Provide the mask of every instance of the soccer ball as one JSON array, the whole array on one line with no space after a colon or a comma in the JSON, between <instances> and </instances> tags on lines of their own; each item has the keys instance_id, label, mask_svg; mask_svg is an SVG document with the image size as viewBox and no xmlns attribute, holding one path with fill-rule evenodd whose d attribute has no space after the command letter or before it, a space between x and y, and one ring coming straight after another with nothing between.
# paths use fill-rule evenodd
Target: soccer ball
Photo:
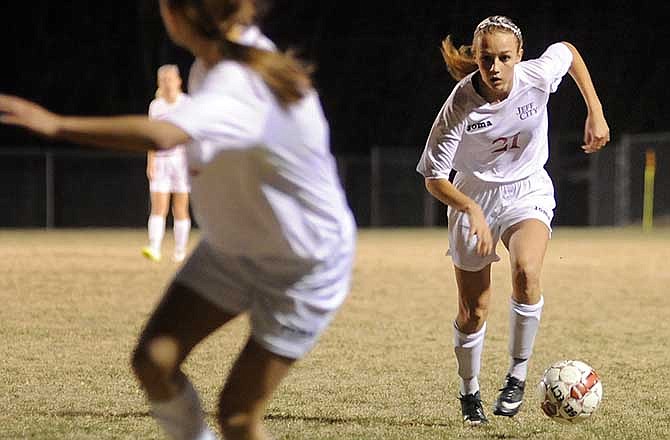
<instances>
[{"instance_id":1,"label":"soccer ball","mask_svg":"<svg viewBox=\"0 0 670 440\"><path fill-rule=\"evenodd\" d=\"M537 388L542 410L547 416L553 420L566 423L578 423L590 417L598 407L603 396L602 380L592 367L583 362L575 360L564 360L555 363L545 370Z\"/></svg>"}]
</instances>

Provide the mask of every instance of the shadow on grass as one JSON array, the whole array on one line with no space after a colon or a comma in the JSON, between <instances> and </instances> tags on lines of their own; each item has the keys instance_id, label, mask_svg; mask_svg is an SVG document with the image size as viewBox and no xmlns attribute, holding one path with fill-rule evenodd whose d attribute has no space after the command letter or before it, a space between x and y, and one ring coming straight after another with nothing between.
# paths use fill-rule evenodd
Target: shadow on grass
<instances>
[{"instance_id":1,"label":"shadow on grass","mask_svg":"<svg viewBox=\"0 0 670 440\"><path fill-rule=\"evenodd\" d=\"M265 416L265 420L274 421L301 421L313 423L332 425L347 424L356 424L365 425L380 424L394 426L401 426L450 427L454 425L447 423L433 423L425 421L411 420L396 420L380 417L331 417L302 415L280 414L274 414L270 413ZM42 411L38 413L43 416L52 416L68 418L88 417L107 418L144 418L151 417L150 412L146 411L113 412L101 411L82 411L73 410L69 411L48 412ZM209 411L208 416L214 418L216 417L216 413Z\"/></svg>"},{"instance_id":2,"label":"shadow on grass","mask_svg":"<svg viewBox=\"0 0 670 440\"><path fill-rule=\"evenodd\" d=\"M416 427L451 429L472 429L473 438L486 438L498 440L507 440L532 438L540 432L517 432L501 432L500 428L504 427L492 424L475 428L463 428L459 421L455 420L451 422L435 422L416 420L395 419L380 417L333 417L269 413L264 418L269 421L299 421L324 425L354 425L369 426L374 425L391 426L407 428ZM152 415L147 411L112 412L100 411L72 411L47 412L43 411L39 415L69 418L92 417L110 419L119 419L148 418ZM216 414L209 411L208 416L215 420ZM512 424L518 428L522 427L517 423L508 422ZM508 424L507 428L513 427Z\"/></svg>"},{"instance_id":3,"label":"shadow on grass","mask_svg":"<svg viewBox=\"0 0 670 440\"><path fill-rule=\"evenodd\" d=\"M409 427L413 426L436 427L450 427L454 424L435 422L431 422L416 420L401 420L378 417L336 417L314 416L301 415L281 414L270 414L265 415L265 420L278 421L301 421L314 423L335 425L342 424L351 424L368 425L379 424L393 426Z\"/></svg>"},{"instance_id":4,"label":"shadow on grass","mask_svg":"<svg viewBox=\"0 0 670 440\"><path fill-rule=\"evenodd\" d=\"M408 428L416 427L421 428L437 428L448 432L457 431L464 433L470 432L471 438L502 440L514 440L531 439L544 432L536 430L524 431L523 426L516 420L504 418L479 427L467 427L462 424L459 419L454 419L444 422L436 422L406 419L395 419L380 417L322 417L313 416L270 413L265 416L266 421L303 421L317 424L342 425L353 425L370 426L375 425Z\"/></svg>"},{"instance_id":5,"label":"shadow on grass","mask_svg":"<svg viewBox=\"0 0 670 440\"><path fill-rule=\"evenodd\" d=\"M54 416L68 418L87 417L110 418L144 418L151 417L151 414L147 411L114 412L100 411L78 411L74 410L72 411L68 411L48 412L42 411L37 413L43 416Z\"/></svg>"}]
</instances>

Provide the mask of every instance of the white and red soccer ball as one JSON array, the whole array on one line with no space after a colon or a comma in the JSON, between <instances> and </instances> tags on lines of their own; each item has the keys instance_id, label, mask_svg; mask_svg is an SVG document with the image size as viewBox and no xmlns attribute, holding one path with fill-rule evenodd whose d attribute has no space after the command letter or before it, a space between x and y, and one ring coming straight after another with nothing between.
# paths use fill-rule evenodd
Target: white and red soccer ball
<instances>
[{"instance_id":1,"label":"white and red soccer ball","mask_svg":"<svg viewBox=\"0 0 670 440\"><path fill-rule=\"evenodd\" d=\"M598 407L603 397L603 391L601 379L594 369L584 362L573 360L564 360L555 363L545 370L537 388L542 410L551 419L559 422L572 423L580 422L590 417Z\"/></svg>"}]
</instances>

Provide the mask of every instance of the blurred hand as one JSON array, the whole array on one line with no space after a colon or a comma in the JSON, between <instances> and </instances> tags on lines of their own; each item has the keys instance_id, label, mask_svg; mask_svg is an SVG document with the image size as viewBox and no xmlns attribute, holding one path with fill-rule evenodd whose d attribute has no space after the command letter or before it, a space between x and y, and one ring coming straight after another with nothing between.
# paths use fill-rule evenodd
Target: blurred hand
<instances>
[{"instance_id":1,"label":"blurred hand","mask_svg":"<svg viewBox=\"0 0 670 440\"><path fill-rule=\"evenodd\" d=\"M7 95L0 95L0 121L1 123L23 127L37 134L48 137L52 137L58 134L59 126L59 116L34 103L18 97Z\"/></svg>"},{"instance_id":2,"label":"blurred hand","mask_svg":"<svg viewBox=\"0 0 670 440\"><path fill-rule=\"evenodd\" d=\"M485 256L491 254L493 250L493 242L491 232L483 213L482 208L475 204L465 211L468 213L470 225L470 230L469 239L473 236L477 236L477 246L476 251L479 256Z\"/></svg>"},{"instance_id":3,"label":"blurred hand","mask_svg":"<svg viewBox=\"0 0 670 440\"><path fill-rule=\"evenodd\" d=\"M581 148L588 154L593 153L598 151L606 145L610 140L610 131L607 123L602 113L588 114L585 124L584 137L584 144Z\"/></svg>"}]
</instances>

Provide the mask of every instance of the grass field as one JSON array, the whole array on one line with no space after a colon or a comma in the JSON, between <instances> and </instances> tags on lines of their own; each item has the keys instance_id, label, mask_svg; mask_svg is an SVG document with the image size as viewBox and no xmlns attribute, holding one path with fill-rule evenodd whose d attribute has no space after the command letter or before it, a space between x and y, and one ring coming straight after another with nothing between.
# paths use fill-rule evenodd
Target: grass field
<instances>
[{"instance_id":1,"label":"grass field","mask_svg":"<svg viewBox=\"0 0 670 440\"><path fill-rule=\"evenodd\" d=\"M556 229L550 246L543 276L546 305L528 380L536 382L545 366L562 358L580 358L595 367L603 378L605 399L593 419L577 426L558 425L545 418L534 399L532 384L524 410L513 420L492 417L490 409L507 368L506 345L510 278L504 249L498 248L503 259L493 270L495 292L488 326L480 384L491 424L478 430L461 427L451 328L457 306L450 258L443 256L447 245L445 230L370 230L361 232L352 295L313 353L297 365L268 408L267 424L279 439L670 439L670 404L665 395L666 376L670 371L670 310L669 291L670 228L644 234L634 229ZM0 236L0 439L161 439L161 435L130 372L128 357L141 327L176 267L167 261L156 265L142 259L138 251L146 238L143 230L19 231L2 230ZM218 389L247 331L247 323L241 318L200 345L186 364L212 421Z\"/></svg>"}]
</instances>

